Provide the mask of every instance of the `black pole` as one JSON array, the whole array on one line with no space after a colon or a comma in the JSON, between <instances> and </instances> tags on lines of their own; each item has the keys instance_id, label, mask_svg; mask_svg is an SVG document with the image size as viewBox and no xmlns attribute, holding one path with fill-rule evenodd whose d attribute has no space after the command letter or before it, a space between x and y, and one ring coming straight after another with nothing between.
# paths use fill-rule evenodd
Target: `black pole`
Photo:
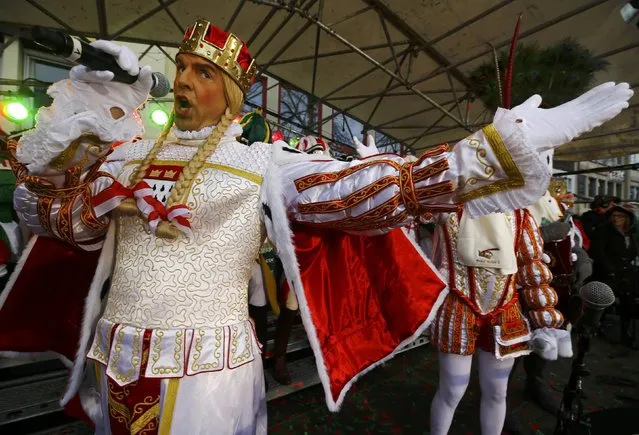
<instances>
[{"instance_id":1,"label":"black pole","mask_svg":"<svg viewBox=\"0 0 639 435\"><path fill-rule=\"evenodd\" d=\"M583 380L591 374L585 367L585 356L590 348L590 339L593 331L588 330L584 330L579 333L577 348L577 355L573 360L571 373L569 381L564 390L562 402L557 417L557 423L554 433L556 435L590 435L589 422L584 419L583 412Z\"/></svg>"}]
</instances>

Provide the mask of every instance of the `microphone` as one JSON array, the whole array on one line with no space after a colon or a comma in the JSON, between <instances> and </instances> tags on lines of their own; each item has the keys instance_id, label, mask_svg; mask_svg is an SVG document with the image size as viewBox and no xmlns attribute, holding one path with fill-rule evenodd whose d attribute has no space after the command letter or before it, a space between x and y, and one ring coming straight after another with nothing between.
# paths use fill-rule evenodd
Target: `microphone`
<instances>
[{"instance_id":1,"label":"microphone","mask_svg":"<svg viewBox=\"0 0 639 435\"><path fill-rule=\"evenodd\" d=\"M593 281L583 286L579 291L579 295L583 303L582 315L579 321L580 325L590 329L597 329L604 310L615 302L615 295L611 288L607 285L601 282Z\"/></svg>"},{"instance_id":2,"label":"microphone","mask_svg":"<svg viewBox=\"0 0 639 435\"><path fill-rule=\"evenodd\" d=\"M113 81L126 84L131 84L137 81L138 76L130 74L119 66L115 58L101 50L95 48L77 38L60 31L45 29L41 27L34 27L32 30L32 38L35 43L45 48L56 55L62 56L72 61L85 66L90 69L96 71L110 71L114 73ZM153 84L150 92L151 96L158 98L167 95L170 89L170 83L162 73L152 72Z\"/></svg>"}]
</instances>

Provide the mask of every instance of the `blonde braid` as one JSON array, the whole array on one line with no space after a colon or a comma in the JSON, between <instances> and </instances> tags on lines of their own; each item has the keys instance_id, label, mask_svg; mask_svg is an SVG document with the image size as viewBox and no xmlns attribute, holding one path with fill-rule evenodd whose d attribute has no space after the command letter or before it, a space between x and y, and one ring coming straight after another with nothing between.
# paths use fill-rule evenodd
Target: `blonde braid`
<instances>
[{"instance_id":1,"label":"blonde braid","mask_svg":"<svg viewBox=\"0 0 639 435\"><path fill-rule=\"evenodd\" d=\"M193 157L182 171L172 190L166 205L167 209L185 201L193 181L208 159L215 151L217 146L235 117L240 111L244 100L244 96L239 87L225 72L222 76L224 84L225 95L227 102L227 107L224 114L219 121L215 129L207 139L206 143L200 147ZM156 231L156 235L161 238L174 239L179 236L179 230L169 222L163 221L159 223Z\"/></svg>"},{"instance_id":2,"label":"blonde braid","mask_svg":"<svg viewBox=\"0 0 639 435\"><path fill-rule=\"evenodd\" d=\"M161 134L143 161L132 173L130 177L130 183L129 188L133 188L138 183L143 180L144 176L162 148L174 123L174 112L172 111L167 122ZM136 215L139 211L136 202L133 198L128 198L119 205L117 209L120 214L130 216Z\"/></svg>"}]
</instances>

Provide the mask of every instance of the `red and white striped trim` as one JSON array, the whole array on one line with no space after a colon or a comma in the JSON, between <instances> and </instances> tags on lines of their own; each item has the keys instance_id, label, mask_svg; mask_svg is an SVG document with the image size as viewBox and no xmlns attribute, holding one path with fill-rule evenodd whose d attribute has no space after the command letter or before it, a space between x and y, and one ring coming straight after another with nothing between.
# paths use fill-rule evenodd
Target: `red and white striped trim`
<instances>
[{"instance_id":1,"label":"red and white striped trim","mask_svg":"<svg viewBox=\"0 0 639 435\"><path fill-rule=\"evenodd\" d=\"M154 196L154 191L145 181L141 181L135 185L132 189L127 188L117 181L114 181L110 187L104 190L93 197L92 202L97 218L102 216L118 207L121 202L128 198L133 198L136 202L136 206L147 220L152 233L155 234L158 226L161 220L165 220L170 222L183 233L190 238L193 236L190 223L190 219L192 215L188 207L182 203L171 207L167 210L165 206L158 200Z\"/></svg>"},{"instance_id":2,"label":"red and white striped trim","mask_svg":"<svg viewBox=\"0 0 639 435\"><path fill-rule=\"evenodd\" d=\"M182 204L177 205L173 206L168 209L167 220L173 224L174 226L188 237L192 239L193 235L190 223L190 219L192 215L189 209L186 205Z\"/></svg>"}]
</instances>

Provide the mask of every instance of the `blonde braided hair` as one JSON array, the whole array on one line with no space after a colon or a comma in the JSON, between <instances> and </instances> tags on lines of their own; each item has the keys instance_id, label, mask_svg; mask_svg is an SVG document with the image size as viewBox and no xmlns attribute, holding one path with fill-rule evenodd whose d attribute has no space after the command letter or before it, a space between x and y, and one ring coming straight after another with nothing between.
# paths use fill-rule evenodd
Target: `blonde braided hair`
<instances>
[{"instance_id":1,"label":"blonde braided hair","mask_svg":"<svg viewBox=\"0 0 639 435\"><path fill-rule=\"evenodd\" d=\"M184 168L181 173L172 190L166 205L167 209L183 202L188 195L193 181L208 159L215 151L219 142L225 134L227 129L241 109L244 101L244 95L240 88L232 78L224 72L221 77L224 84L224 91L227 107L224 114L219 121L215 129L207 139L206 143L198 149L194 156ZM165 221L161 221L158 226L156 232L157 236L161 238L174 239L179 236L179 231L172 223Z\"/></svg>"},{"instance_id":2,"label":"blonde braided hair","mask_svg":"<svg viewBox=\"0 0 639 435\"><path fill-rule=\"evenodd\" d=\"M174 122L174 112L172 111L166 124L160 136L143 161L132 173L130 177L130 183L129 188L133 188L138 183L142 181L148 169L161 150L172 127ZM136 202L133 198L128 198L119 205L117 209L120 214L128 216L135 216L139 211L137 207Z\"/></svg>"}]
</instances>

